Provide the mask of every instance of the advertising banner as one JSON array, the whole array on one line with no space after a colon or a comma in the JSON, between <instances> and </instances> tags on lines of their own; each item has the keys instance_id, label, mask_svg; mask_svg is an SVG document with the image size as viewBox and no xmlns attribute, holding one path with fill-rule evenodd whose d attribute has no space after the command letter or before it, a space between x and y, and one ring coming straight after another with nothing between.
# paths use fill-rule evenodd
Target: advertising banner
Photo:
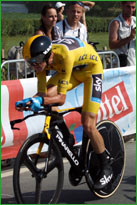
<instances>
[{"instance_id":1,"label":"advertising banner","mask_svg":"<svg viewBox=\"0 0 137 205\"><path fill-rule=\"evenodd\" d=\"M15 102L23 99L28 97L32 97L37 91L37 78L33 78L29 79L23 79L19 80L3 81L1 84L1 159L13 158L16 157L18 150L25 139L32 135L36 133L42 132L44 126L45 116L38 116L30 118L23 122L14 126L18 129L12 130L10 126L10 121L22 118L26 116L31 113L33 113L29 111L19 112L15 110ZM119 68L104 70L103 83L102 91L103 91L101 103L99 111L97 117L97 122L102 120L107 119L114 121L119 127L123 135L128 135L136 133L136 67L126 67L124 68ZM72 133L75 137L76 144L81 142L82 134L81 116L77 111L72 111L72 112L64 116L67 125ZM58 108L63 109L78 107L82 106L83 102L83 84L81 84L72 90L67 93L66 101L64 105ZM94 85L97 91L100 87L100 81L97 79Z\"/></svg>"}]
</instances>

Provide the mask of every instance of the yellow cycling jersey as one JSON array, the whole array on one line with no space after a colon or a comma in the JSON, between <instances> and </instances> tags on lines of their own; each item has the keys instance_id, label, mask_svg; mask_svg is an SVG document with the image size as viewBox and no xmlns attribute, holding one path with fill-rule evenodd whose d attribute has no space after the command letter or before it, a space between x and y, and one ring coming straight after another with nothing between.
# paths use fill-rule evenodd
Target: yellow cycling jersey
<instances>
[{"instance_id":1,"label":"yellow cycling jersey","mask_svg":"<svg viewBox=\"0 0 137 205\"><path fill-rule=\"evenodd\" d=\"M58 93L66 94L71 76L73 72L77 71L78 72L84 71L86 73L90 73L88 72L95 73L102 73L102 64L100 58L97 53L92 46L82 41L77 38L67 38L59 40L53 41L52 47L52 51L54 54L53 60L53 64L52 65L47 67L46 70L53 70L57 71L58 74L60 74L60 78L58 81ZM45 92L46 84L46 71L42 71L44 72L37 74L38 80L38 91L41 92Z\"/></svg>"}]
</instances>

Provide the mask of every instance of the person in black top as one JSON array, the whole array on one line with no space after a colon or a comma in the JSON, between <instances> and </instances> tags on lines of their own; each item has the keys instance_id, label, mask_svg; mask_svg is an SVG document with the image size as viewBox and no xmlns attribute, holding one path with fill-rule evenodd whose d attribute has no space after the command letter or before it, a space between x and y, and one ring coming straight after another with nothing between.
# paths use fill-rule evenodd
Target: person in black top
<instances>
[{"instance_id":1,"label":"person in black top","mask_svg":"<svg viewBox=\"0 0 137 205\"><path fill-rule=\"evenodd\" d=\"M49 37L50 40L56 40L56 27L55 27L57 20L57 12L55 7L51 4L46 4L43 8L41 12L41 25L39 29L37 30L35 34L38 35L36 34L41 34Z\"/></svg>"}]
</instances>

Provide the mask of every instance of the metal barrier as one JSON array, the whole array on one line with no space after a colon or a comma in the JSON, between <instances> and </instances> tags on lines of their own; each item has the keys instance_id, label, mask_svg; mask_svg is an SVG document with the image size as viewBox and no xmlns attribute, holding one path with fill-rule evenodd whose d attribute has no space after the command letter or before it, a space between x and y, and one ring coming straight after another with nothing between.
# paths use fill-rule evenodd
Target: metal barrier
<instances>
[{"instance_id":1,"label":"metal barrier","mask_svg":"<svg viewBox=\"0 0 137 205\"><path fill-rule=\"evenodd\" d=\"M120 63L118 55L113 51L100 51L96 52L98 53L101 59L103 64L103 68L106 69L120 67ZM18 67L19 66L16 64L22 63L24 63L24 71L23 78L28 78L28 68L26 63L24 59L19 59L15 60L8 60L4 61L1 65L1 70L3 70L5 65L7 65L7 77L9 81L11 78L10 64L13 63L15 63L16 65L16 70L14 70L16 79L19 79L19 72L20 74ZM35 73L32 69L31 71L32 73L32 77L35 77ZM1 72L1 75L3 75L3 72Z\"/></svg>"},{"instance_id":2,"label":"metal barrier","mask_svg":"<svg viewBox=\"0 0 137 205\"><path fill-rule=\"evenodd\" d=\"M112 51L101 51L97 52L99 55L102 61L103 65L103 69L116 68L120 67L120 63L119 58L116 52Z\"/></svg>"},{"instance_id":3,"label":"metal barrier","mask_svg":"<svg viewBox=\"0 0 137 205\"><path fill-rule=\"evenodd\" d=\"M15 64L15 69L14 71L16 79L19 79L19 75L20 73L19 68L19 64L23 63L24 67L23 65L24 68L21 70L25 71L21 73L23 77L21 78L26 78L29 76L27 75L31 73L29 72L28 74L28 67L24 59L19 59L15 60L8 60L4 61L1 65L1 72L5 67L6 66L7 66L6 71L7 69L7 77L8 79L6 80L10 80L11 78L11 72L12 74L10 64L14 64L13 63ZM32 72L32 77L35 77L35 73L32 69L31 74ZM0 73L2 74L0 75L3 75L3 72Z\"/></svg>"}]
</instances>

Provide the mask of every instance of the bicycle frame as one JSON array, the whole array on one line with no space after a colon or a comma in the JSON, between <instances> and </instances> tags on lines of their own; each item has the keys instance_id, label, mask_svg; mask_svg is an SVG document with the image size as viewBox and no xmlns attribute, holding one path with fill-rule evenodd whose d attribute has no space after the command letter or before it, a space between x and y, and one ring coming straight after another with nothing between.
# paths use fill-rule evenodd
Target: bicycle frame
<instances>
[{"instance_id":1,"label":"bicycle frame","mask_svg":"<svg viewBox=\"0 0 137 205\"><path fill-rule=\"evenodd\" d=\"M80 113L81 113L81 107L79 108L75 108L57 111L52 111L51 108L53 105L48 106L50 107L44 107L46 108L42 109L42 112L36 113L29 115L22 119L18 119L10 122L12 130L13 129L17 129L19 128L15 128L14 125L23 121L30 117L32 117L38 115L45 115L46 117L44 126L43 133L45 133L49 141L51 141L51 139L55 140L59 148L63 153L66 158L67 158L71 165L72 166L76 169L76 171L80 172L85 168L84 165L84 161L86 152L86 148L88 140L88 136L87 138L86 135L83 131L82 143L79 156L74 152L74 148L70 146L68 142L66 141L69 139L71 132L70 134L69 130L64 121L64 119L63 115L72 111L76 111ZM40 143L36 153L37 155L38 156L39 156L43 147L43 143ZM36 164L37 162L37 158L35 162Z\"/></svg>"},{"instance_id":2,"label":"bicycle frame","mask_svg":"<svg viewBox=\"0 0 137 205\"><path fill-rule=\"evenodd\" d=\"M81 172L84 167L83 158L84 160L83 154L85 153L84 149L85 150L87 142L87 140L84 135L82 142L82 148L80 151L80 156L79 156L74 152L74 148L71 146L70 146L68 142L67 142L70 136L70 134L69 130L64 121L63 115L72 111L71 109L67 109L67 111L60 112L57 114L49 116L46 116L44 129L43 130L43 134L44 132L50 141L51 137L57 144L59 148L63 153L66 158L67 158L71 165L72 166L77 170L75 171ZM37 152L39 155L42 148L42 144L40 144ZM75 111L79 111L77 112L81 113L81 108L76 108L72 110Z\"/></svg>"}]
</instances>

